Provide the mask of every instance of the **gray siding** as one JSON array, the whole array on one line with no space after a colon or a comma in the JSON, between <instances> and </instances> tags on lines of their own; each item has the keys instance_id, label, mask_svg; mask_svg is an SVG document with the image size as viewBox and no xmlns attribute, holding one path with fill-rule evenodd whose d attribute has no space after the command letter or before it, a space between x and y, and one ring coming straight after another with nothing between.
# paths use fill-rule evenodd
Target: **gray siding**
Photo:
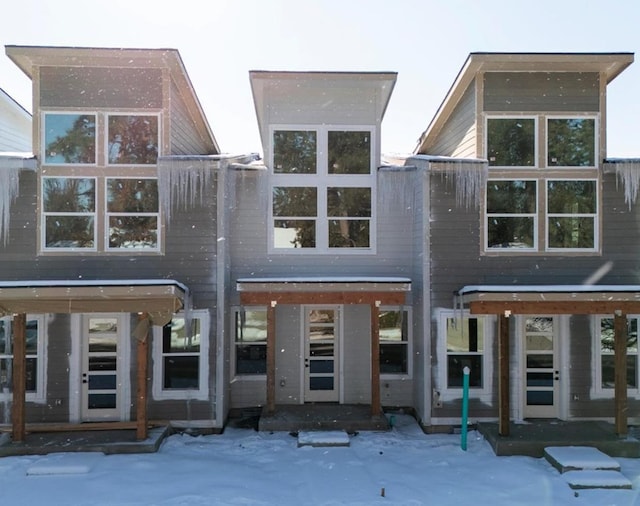
<instances>
[{"instance_id":1,"label":"gray siding","mask_svg":"<svg viewBox=\"0 0 640 506\"><path fill-rule=\"evenodd\" d=\"M162 69L127 68L40 67L40 106L53 108L60 107L78 107L92 109L99 107L161 109L163 105L162 94Z\"/></svg>"},{"instance_id":2,"label":"gray siding","mask_svg":"<svg viewBox=\"0 0 640 506\"><path fill-rule=\"evenodd\" d=\"M600 107L599 100L600 90L599 73L557 72L486 72L484 76L484 111L491 112L516 111L520 112L555 111L598 112Z\"/></svg>"},{"instance_id":3,"label":"gray siding","mask_svg":"<svg viewBox=\"0 0 640 506\"><path fill-rule=\"evenodd\" d=\"M207 150L207 144L203 141L193 120L186 106L184 98L180 90L172 80L171 85L170 117L171 141L171 155L178 155L210 154Z\"/></svg>"},{"instance_id":4,"label":"gray siding","mask_svg":"<svg viewBox=\"0 0 640 506\"><path fill-rule=\"evenodd\" d=\"M433 155L474 158L477 156L476 141L476 115L475 80L467 89L446 122L429 149L429 154Z\"/></svg>"}]
</instances>

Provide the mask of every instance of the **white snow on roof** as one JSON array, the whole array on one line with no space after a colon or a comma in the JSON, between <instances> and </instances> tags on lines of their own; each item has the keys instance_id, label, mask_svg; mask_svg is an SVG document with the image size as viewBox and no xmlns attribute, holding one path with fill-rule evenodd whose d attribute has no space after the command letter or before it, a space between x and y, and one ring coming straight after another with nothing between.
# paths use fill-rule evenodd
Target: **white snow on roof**
<instances>
[{"instance_id":1,"label":"white snow on roof","mask_svg":"<svg viewBox=\"0 0 640 506\"><path fill-rule=\"evenodd\" d=\"M547 292L560 293L578 293L629 292L640 292L640 285L469 285L463 287L458 291L458 295L462 295L481 292L492 293L543 293Z\"/></svg>"},{"instance_id":2,"label":"white snow on roof","mask_svg":"<svg viewBox=\"0 0 640 506\"><path fill-rule=\"evenodd\" d=\"M239 283L411 283L411 279L403 277L265 277L261 278L257 277L255 278L241 278L236 281Z\"/></svg>"},{"instance_id":3,"label":"white snow on roof","mask_svg":"<svg viewBox=\"0 0 640 506\"><path fill-rule=\"evenodd\" d=\"M0 288L20 288L51 287L106 286L151 286L174 285L188 292L188 289L185 285L175 280L167 279L126 279L121 280L105 279L89 280L80 279L76 280L28 280L0 281Z\"/></svg>"}]
</instances>

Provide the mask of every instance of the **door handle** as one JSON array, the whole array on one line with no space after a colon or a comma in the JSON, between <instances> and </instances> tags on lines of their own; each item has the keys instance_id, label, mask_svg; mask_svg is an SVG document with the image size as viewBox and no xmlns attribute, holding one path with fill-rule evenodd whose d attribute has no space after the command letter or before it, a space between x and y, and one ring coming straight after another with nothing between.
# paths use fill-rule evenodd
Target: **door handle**
<instances>
[{"instance_id":1,"label":"door handle","mask_svg":"<svg viewBox=\"0 0 640 506\"><path fill-rule=\"evenodd\" d=\"M307 369L309 366L309 359L307 358L305 358L304 364Z\"/></svg>"},{"instance_id":2,"label":"door handle","mask_svg":"<svg viewBox=\"0 0 640 506\"><path fill-rule=\"evenodd\" d=\"M559 381L559 371L554 371L554 380Z\"/></svg>"}]
</instances>

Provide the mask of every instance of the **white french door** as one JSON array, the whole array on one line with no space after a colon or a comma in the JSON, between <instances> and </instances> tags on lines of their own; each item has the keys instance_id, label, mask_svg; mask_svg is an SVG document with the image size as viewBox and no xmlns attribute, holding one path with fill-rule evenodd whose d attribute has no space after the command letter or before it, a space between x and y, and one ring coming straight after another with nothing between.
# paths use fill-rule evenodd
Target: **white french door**
<instances>
[{"instance_id":1,"label":"white french door","mask_svg":"<svg viewBox=\"0 0 640 506\"><path fill-rule=\"evenodd\" d=\"M121 420L124 402L123 393L128 382L128 367L125 367L125 332L128 327L122 314L87 314L82 316L81 348L82 352L81 369L81 416L83 421L114 421Z\"/></svg>"},{"instance_id":2,"label":"white french door","mask_svg":"<svg viewBox=\"0 0 640 506\"><path fill-rule=\"evenodd\" d=\"M559 418L560 387L559 346L558 324L555 318L547 316L529 316L524 319L523 339L524 357L524 418Z\"/></svg>"},{"instance_id":3,"label":"white french door","mask_svg":"<svg viewBox=\"0 0 640 506\"><path fill-rule=\"evenodd\" d=\"M304 317L304 402L339 402L340 361L339 356L340 347L339 336L339 306L320 307L310 306L303 307Z\"/></svg>"}]
</instances>

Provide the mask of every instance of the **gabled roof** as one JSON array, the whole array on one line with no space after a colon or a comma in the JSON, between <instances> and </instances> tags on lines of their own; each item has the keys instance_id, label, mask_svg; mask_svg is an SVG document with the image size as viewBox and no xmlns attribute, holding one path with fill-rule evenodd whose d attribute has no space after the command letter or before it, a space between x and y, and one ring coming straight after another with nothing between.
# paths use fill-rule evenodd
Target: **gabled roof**
<instances>
[{"instance_id":1,"label":"gabled roof","mask_svg":"<svg viewBox=\"0 0 640 506\"><path fill-rule=\"evenodd\" d=\"M596 72L604 74L607 85L634 61L633 53L624 52L616 53L500 53L474 52L469 55L436 113L427 128L422 134L413 153L423 153L431 138L437 134L445 123L464 93L471 84L478 73L483 72Z\"/></svg>"},{"instance_id":2,"label":"gabled roof","mask_svg":"<svg viewBox=\"0 0 640 506\"><path fill-rule=\"evenodd\" d=\"M40 66L75 66L98 67L153 68L168 68L171 76L180 90L188 90L183 96L192 118L197 126L206 136L207 140L211 145L211 151L219 154L220 150L186 70L178 50L166 48L162 49L122 48L28 46L7 45L5 49L7 55L29 78L33 77L34 69Z\"/></svg>"}]
</instances>

